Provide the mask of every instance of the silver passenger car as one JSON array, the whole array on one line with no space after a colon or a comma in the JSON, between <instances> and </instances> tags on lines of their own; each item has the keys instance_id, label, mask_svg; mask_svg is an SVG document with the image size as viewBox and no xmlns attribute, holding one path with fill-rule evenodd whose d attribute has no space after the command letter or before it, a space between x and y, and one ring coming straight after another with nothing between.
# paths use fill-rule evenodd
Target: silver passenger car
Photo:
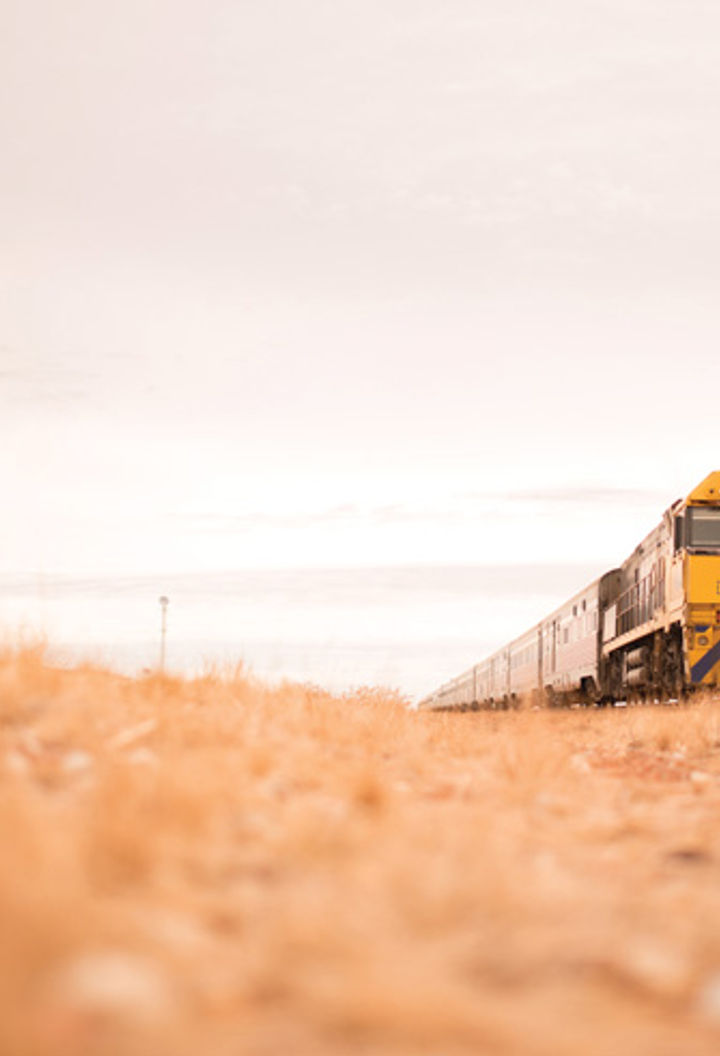
<instances>
[{"instance_id":1,"label":"silver passenger car","mask_svg":"<svg viewBox=\"0 0 720 1056\"><path fill-rule=\"evenodd\" d=\"M520 701L551 704L576 696L580 701L593 702L600 698L600 680L598 666L602 631L600 617L604 599L613 587L619 573L613 570L584 588L536 625L486 659L445 684L420 703L420 707L469 709L482 707L503 708L517 705Z\"/></svg>"}]
</instances>

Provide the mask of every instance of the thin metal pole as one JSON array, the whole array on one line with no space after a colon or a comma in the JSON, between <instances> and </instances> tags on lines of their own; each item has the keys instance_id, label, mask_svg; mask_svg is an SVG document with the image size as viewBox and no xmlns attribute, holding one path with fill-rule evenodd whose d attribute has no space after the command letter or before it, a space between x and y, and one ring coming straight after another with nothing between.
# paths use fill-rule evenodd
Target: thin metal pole
<instances>
[{"instance_id":1,"label":"thin metal pole","mask_svg":"<svg viewBox=\"0 0 720 1056\"><path fill-rule=\"evenodd\" d=\"M167 608L170 600L165 596L160 596L159 601L161 608L161 632L160 655L160 663L159 668L161 673L164 673L165 665L166 642L167 622Z\"/></svg>"}]
</instances>

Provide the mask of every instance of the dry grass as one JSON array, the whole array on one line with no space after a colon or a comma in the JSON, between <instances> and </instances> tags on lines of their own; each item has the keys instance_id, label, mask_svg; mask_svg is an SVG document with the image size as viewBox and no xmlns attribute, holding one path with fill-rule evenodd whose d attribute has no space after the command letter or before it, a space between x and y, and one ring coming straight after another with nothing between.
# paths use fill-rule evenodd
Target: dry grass
<instances>
[{"instance_id":1,"label":"dry grass","mask_svg":"<svg viewBox=\"0 0 720 1056\"><path fill-rule=\"evenodd\" d=\"M155 677L133 682L90 667L63 672L46 666L40 649L0 656L0 822L2 829L0 984L0 1051L5 1056L88 1054L163 1056L410 1054L716 1054L720 1048L720 706L711 699L690 708L451 715L409 714L400 700L371 690L340 701L311 686L268 689L237 672L190 681Z\"/></svg>"}]
</instances>

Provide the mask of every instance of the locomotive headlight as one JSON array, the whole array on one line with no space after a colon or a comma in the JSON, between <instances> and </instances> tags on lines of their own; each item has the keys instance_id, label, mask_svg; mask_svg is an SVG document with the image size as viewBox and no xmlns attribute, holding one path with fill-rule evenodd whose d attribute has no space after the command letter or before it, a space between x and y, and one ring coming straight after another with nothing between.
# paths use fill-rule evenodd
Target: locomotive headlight
<instances>
[{"instance_id":1,"label":"locomotive headlight","mask_svg":"<svg viewBox=\"0 0 720 1056\"><path fill-rule=\"evenodd\" d=\"M708 636L704 635L699 635L697 639L697 644L700 646L705 646L709 644Z\"/></svg>"}]
</instances>

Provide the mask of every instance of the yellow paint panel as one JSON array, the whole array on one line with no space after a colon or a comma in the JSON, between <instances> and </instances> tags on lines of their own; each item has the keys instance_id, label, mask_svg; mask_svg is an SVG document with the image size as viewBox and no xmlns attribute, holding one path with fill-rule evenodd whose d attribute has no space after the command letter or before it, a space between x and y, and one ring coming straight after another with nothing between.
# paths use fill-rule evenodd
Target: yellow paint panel
<instances>
[{"instance_id":1,"label":"yellow paint panel","mask_svg":"<svg viewBox=\"0 0 720 1056\"><path fill-rule=\"evenodd\" d=\"M686 601L693 605L713 605L720 608L720 555L687 555L685 567L686 585Z\"/></svg>"},{"instance_id":2,"label":"yellow paint panel","mask_svg":"<svg viewBox=\"0 0 720 1056\"><path fill-rule=\"evenodd\" d=\"M687 504L690 505L697 503L713 503L720 504L720 471L714 471L707 476L687 497Z\"/></svg>"}]
</instances>

